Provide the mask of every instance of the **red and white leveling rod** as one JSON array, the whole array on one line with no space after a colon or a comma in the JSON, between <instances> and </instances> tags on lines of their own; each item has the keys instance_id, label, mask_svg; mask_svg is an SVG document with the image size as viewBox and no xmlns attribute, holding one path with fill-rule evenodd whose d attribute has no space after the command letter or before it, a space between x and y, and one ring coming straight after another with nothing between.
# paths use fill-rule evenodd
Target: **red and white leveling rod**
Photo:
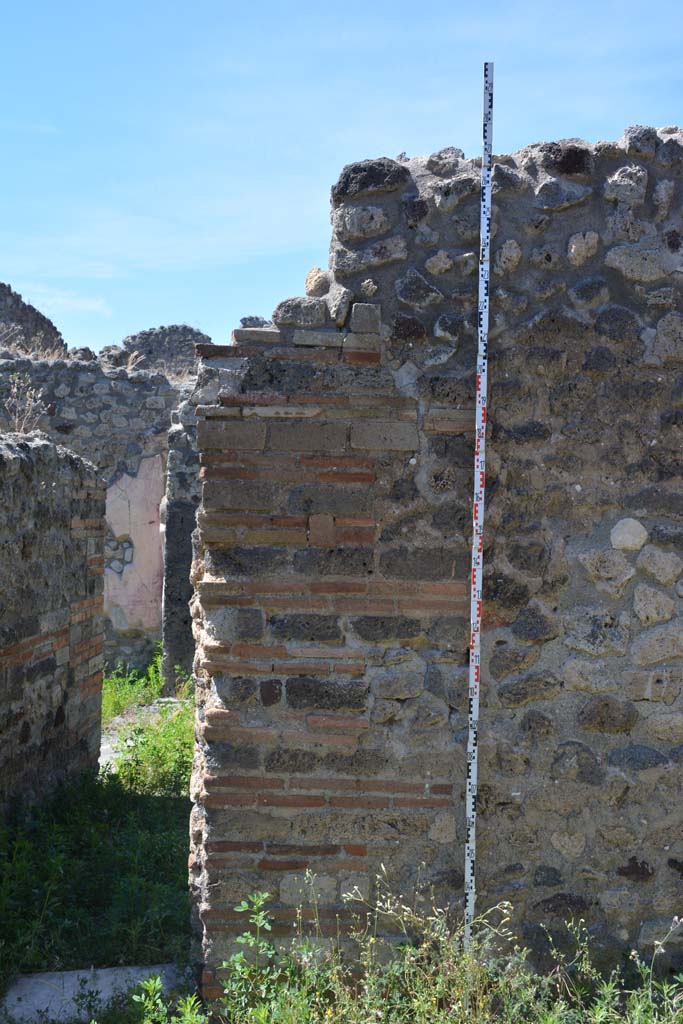
<instances>
[{"instance_id":1,"label":"red and white leveling rod","mask_svg":"<svg viewBox=\"0 0 683 1024\"><path fill-rule=\"evenodd\" d=\"M468 741L467 754L465 874L465 945L469 946L475 913L476 891L475 869L476 859L476 807L478 764L478 730L481 669L480 645L482 609L483 537L485 509L485 467L487 404L487 381L491 220L492 126L493 104L493 63L487 62L484 66L483 153L481 172L480 253L479 266L478 331L478 348L476 382L476 431L474 455L473 529L471 582Z\"/></svg>"}]
</instances>

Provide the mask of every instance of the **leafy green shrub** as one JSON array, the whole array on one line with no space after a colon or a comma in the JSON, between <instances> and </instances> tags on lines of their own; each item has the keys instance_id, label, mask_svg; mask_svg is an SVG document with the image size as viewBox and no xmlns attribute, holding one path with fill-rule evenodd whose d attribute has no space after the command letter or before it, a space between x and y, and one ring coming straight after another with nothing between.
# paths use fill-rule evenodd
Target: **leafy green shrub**
<instances>
[{"instance_id":1,"label":"leafy green shrub","mask_svg":"<svg viewBox=\"0 0 683 1024\"><path fill-rule=\"evenodd\" d=\"M174 1007L163 994L161 979L157 977L151 977L140 984L140 992L132 995L132 1000L143 1015L135 1019L142 1024L208 1024L208 1017L203 1011L202 1004L196 994L191 994L180 997Z\"/></svg>"},{"instance_id":2,"label":"leafy green shrub","mask_svg":"<svg viewBox=\"0 0 683 1024\"><path fill-rule=\"evenodd\" d=\"M116 771L123 784L136 792L162 796L188 796L194 748L194 703L188 699L175 706L163 707L160 712L160 719L157 723L133 726L119 739L118 748L121 755L117 762Z\"/></svg>"}]
</instances>

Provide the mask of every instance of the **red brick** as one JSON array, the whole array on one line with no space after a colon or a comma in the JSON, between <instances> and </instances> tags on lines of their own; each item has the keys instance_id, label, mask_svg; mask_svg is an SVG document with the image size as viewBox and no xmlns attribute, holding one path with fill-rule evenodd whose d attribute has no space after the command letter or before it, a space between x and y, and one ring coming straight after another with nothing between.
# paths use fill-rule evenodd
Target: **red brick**
<instances>
[{"instance_id":1,"label":"red brick","mask_svg":"<svg viewBox=\"0 0 683 1024\"><path fill-rule=\"evenodd\" d=\"M344 849L346 853L352 856L364 857L367 853L367 848L366 844L345 844Z\"/></svg>"},{"instance_id":2,"label":"red brick","mask_svg":"<svg viewBox=\"0 0 683 1024\"><path fill-rule=\"evenodd\" d=\"M319 646L310 646L303 644L297 642L293 650L289 652L292 656L296 656L297 658L342 661L353 661L357 659L359 653L357 649L351 648L340 648L326 647L322 644Z\"/></svg>"},{"instance_id":3,"label":"red brick","mask_svg":"<svg viewBox=\"0 0 683 1024\"><path fill-rule=\"evenodd\" d=\"M310 589L312 593L337 595L358 594L363 594L367 592L368 584L366 581L358 581L336 580L332 581L322 580L313 580L310 585Z\"/></svg>"},{"instance_id":4,"label":"red brick","mask_svg":"<svg viewBox=\"0 0 683 1024\"><path fill-rule=\"evenodd\" d=\"M358 809L380 809L387 808L391 805L389 799L381 797L375 797L358 794L359 795L348 797L330 797L330 805L334 807Z\"/></svg>"},{"instance_id":5,"label":"red brick","mask_svg":"<svg viewBox=\"0 0 683 1024\"><path fill-rule=\"evenodd\" d=\"M363 545L374 543L375 537L375 529L359 529L343 528L336 531L335 537L336 543L340 544Z\"/></svg>"},{"instance_id":6,"label":"red brick","mask_svg":"<svg viewBox=\"0 0 683 1024\"><path fill-rule=\"evenodd\" d=\"M308 592L308 582L294 577L289 578L265 578L249 580L246 585L247 592L253 594L259 594L272 595L282 593L299 593L303 594Z\"/></svg>"},{"instance_id":7,"label":"red brick","mask_svg":"<svg viewBox=\"0 0 683 1024\"><path fill-rule=\"evenodd\" d=\"M298 675L312 674L328 676L332 670L328 663L312 659L308 661L280 661L273 664L272 669L273 673L277 674ZM350 666L339 666L335 665L333 670L337 673L349 673Z\"/></svg>"},{"instance_id":8,"label":"red brick","mask_svg":"<svg viewBox=\"0 0 683 1024\"><path fill-rule=\"evenodd\" d=\"M285 794L271 794L265 793L259 795L259 803L263 805L277 807L292 807L296 808L311 807L320 807L325 806L326 802L325 798L320 796Z\"/></svg>"},{"instance_id":9,"label":"red brick","mask_svg":"<svg viewBox=\"0 0 683 1024\"><path fill-rule=\"evenodd\" d=\"M355 677L364 675L367 667L364 661L341 661L332 663L329 670L335 675L349 675Z\"/></svg>"},{"instance_id":10,"label":"red brick","mask_svg":"<svg viewBox=\"0 0 683 1024\"><path fill-rule=\"evenodd\" d=\"M237 793L220 792L202 793L199 794L198 802L208 808L218 809L224 807L234 807L253 806L256 800L256 793L243 794Z\"/></svg>"},{"instance_id":11,"label":"red brick","mask_svg":"<svg viewBox=\"0 0 683 1024\"><path fill-rule=\"evenodd\" d=\"M376 579L369 582L369 592L373 595L391 595L396 597L414 594L418 595L418 584L413 582L405 581L387 581Z\"/></svg>"},{"instance_id":12,"label":"red brick","mask_svg":"<svg viewBox=\"0 0 683 1024\"><path fill-rule=\"evenodd\" d=\"M395 611L395 605L394 600L370 598L365 599L349 598L340 597L336 602L335 606L339 611L364 614L373 614L391 613Z\"/></svg>"},{"instance_id":13,"label":"red brick","mask_svg":"<svg viewBox=\"0 0 683 1024\"><path fill-rule=\"evenodd\" d=\"M438 582L423 582L419 584L420 592L426 595L440 595L458 597L466 596L468 592L467 584L463 581L457 580L458 581Z\"/></svg>"},{"instance_id":14,"label":"red brick","mask_svg":"<svg viewBox=\"0 0 683 1024\"><path fill-rule=\"evenodd\" d=\"M238 675L270 675L273 671L272 662L252 662L224 659L217 659L214 655L200 660L201 668L210 675L227 674Z\"/></svg>"},{"instance_id":15,"label":"red brick","mask_svg":"<svg viewBox=\"0 0 683 1024\"><path fill-rule=\"evenodd\" d=\"M304 855L310 857L315 857L335 855L339 854L340 848L338 845L329 844L317 845L295 844L280 844L272 842L266 842L266 849L269 854L281 856L285 855L298 854Z\"/></svg>"},{"instance_id":16,"label":"red brick","mask_svg":"<svg viewBox=\"0 0 683 1024\"><path fill-rule=\"evenodd\" d=\"M348 407L350 404L350 397L342 395L316 394L299 394L290 396L290 401L295 404L304 405L311 404L316 405L336 407Z\"/></svg>"},{"instance_id":17,"label":"red brick","mask_svg":"<svg viewBox=\"0 0 683 1024\"><path fill-rule=\"evenodd\" d=\"M301 777L292 777L289 781L290 789L332 790L351 791L358 791L359 787L359 782L355 779L325 778L320 779Z\"/></svg>"},{"instance_id":18,"label":"red brick","mask_svg":"<svg viewBox=\"0 0 683 1024\"><path fill-rule=\"evenodd\" d=\"M325 514L314 514L309 517L308 528L308 538L311 545L318 546L334 546L335 542L335 522L333 516Z\"/></svg>"},{"instance_id":19,"label":"red brick","mask_svg":"<svg viewBox=\"0 0 683 1024\"><path fill-rule=\"evenodd\" d=\"M376 365L380 363L381 357L380 352L344 351L343 356L343 361L351 365Z\"/></svg>"},{"instance_id":20,"label":"red brick","mask_svg":"<svg viewBox=\"0 0 683 1024\"><path fill-rule=\"evenodd\" d=\"M283 859L282 860L271 858L262 858L258 863L258 868L265 871L289 871L304 870L308 868L310 863L310 859L299 858Z\"/></svg>"},{"instance_id":21,"label":"red brick","mask_svg":"<svg viewBox=\"0 0 683 1024\"><path fill-rule=\"evenodd\" d=\"M288 399L277 394L261 393L253 393L246 395L235 395L221 394L218 399L220 407L227 407L236 406L245 408L254 405L264 406L267 405L281 405L286 403Z\"/></svg>"},{"instance_id":22,"label":"red brick","mask_svg":"<svg viewBox=\"0 0 683 1024\"><path fill-rule=\"evenodd\" d=\"M367 789L392 794L400 793L425 794L427 790L427 783L419 782L402 782L390 780L361 780L361 785Z\"/></svg>"}]
</instances>

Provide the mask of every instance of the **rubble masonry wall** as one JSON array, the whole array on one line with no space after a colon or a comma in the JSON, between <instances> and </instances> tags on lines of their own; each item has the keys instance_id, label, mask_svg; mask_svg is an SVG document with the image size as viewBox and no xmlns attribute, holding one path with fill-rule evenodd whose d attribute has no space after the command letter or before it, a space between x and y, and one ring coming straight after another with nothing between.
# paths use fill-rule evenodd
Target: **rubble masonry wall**
<instances>
[{"instance_id":1,"label":"rubble masonry wall","mask_svg":"<svg viewBox=\"0 0 683 1024\"><path fill-rule=\"evenodd\" d=\"M69 775L96 766L99 758L103 653L103 591L104 489L94 467L67 450L51 444L44 435L0 434L0 737L0 812L25 800L39 799Z\"/></svg>"}]
</instances>

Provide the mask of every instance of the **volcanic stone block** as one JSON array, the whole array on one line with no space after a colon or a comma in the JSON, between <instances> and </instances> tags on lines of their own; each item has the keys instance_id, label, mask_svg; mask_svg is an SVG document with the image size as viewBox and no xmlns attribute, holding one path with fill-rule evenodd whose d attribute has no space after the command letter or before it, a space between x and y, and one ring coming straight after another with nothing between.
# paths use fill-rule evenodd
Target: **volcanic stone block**
<instances>
[{"instance_id":1,"label":"volcanic stone block","mask_svg":"<svg viewBox=\"0 0 683 1024\"><path fill-rule=\"evenodd\" d=\"M345 683L324 681L312 677L302 676L287 679L285 685L287 705L296 709L347 710L360 711L366 708L368 688L366 683L360 682Z\"/></svg>"},{"instance_id":2,"label":"volcanic stone block","mask_svg":"<svg viewBox=\"0 0 683 1024\"><path fill-rule=\"evenodd\" d=\"M342 636L338 619L335 615L293 613L272 615L269 620L270 631L274 638L284 640L307 641L318 641L341 640Z\"/></svg>"}]
</instances>

